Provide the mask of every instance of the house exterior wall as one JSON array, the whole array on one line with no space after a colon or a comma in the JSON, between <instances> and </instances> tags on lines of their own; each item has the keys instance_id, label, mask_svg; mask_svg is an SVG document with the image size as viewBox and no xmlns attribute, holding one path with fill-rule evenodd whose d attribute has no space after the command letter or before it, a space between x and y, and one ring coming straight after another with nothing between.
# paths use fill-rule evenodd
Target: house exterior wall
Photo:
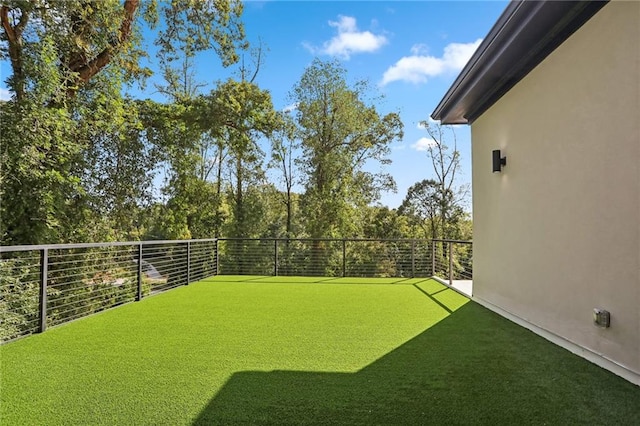
<instances>
[{"instance_id":1,"label":"house exterior wall","mask_svg":"<svg viewBox=\"0 0 640 426\"><path fill-rule=\"evenodd\" d=\"M593 356L631 373L631 377L640 377L640 2L614 2L608 4L479 118L472 125L474 248L474 297L577 345ZM592 312L597 307L611 311L611 328L603 329L593 325ZM500 148L508 161L502 173L491 173L491 152Z\"/></svg>"}]
</instances>

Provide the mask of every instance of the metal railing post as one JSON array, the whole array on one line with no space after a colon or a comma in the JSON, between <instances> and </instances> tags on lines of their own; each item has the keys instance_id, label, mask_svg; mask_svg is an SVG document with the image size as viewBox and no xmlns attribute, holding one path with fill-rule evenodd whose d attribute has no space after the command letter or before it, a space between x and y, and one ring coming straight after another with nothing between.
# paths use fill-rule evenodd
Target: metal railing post
<instances>
[{"instance_id":1,"label":"metal railing post","mask_svg":"<svg viewBox=\"0 0 640 426\"><path fill-rule=\"evenodd\" d=\"M414 278L415 278L415 240L412 240L411 243L411 277Z\"/></svg>"},{"instance_id":2,"label":"metal railing post","mask_svg":"<svg viewBox=\"0 0 640 426\"><path fill-rule=\"evenodd\" d=\"M191 242L189 241L186 243L187 247L187 267L186 276L187 274L186 280L186 284L187 286L190 282L191 278Z\"/></svg>"},{"instance_id":3,"label":"metal railing post","mask_svg":"<svg viewBox=\"0 0 640 426\"><path fill-rule=\"evenodd\" d=\"M342 277L345 277L346 275L346 241L344 238L342 241Z\"/></svg>"},{"instance_id":4,"label":"metal railing post","mask_svg":"<svg viewBox=\"0 0 640 426\"><path fill-rule=\"evenodd\" d=\"M215 244L214 252L215 264L215 274L216 276L219 275L219 241L216 237Z\"/></svg>"},{"instance_id":5,"label":"metal railing post","mask_svg":"<svg viewBox=\"0 0 640 426\"><path fill-rule=\"evenodd\" d=\"M452 285L453 283L453 255L452 257L453 251L453 243L449 242L449 269L449 284Z\"/></svg>"},{"instance_id":6,"label":"metal railing post","mask_svg":"<svg viewBox=\"0 0 640 426\"><path fill-rule=\"evenodd\" d=\"M436 246L435 240L432 239L431 241L432 259L432 272L431 277L435 276L435 244Z\"/></svg>"},{"instance_id":7,"label":"metal railing post","mask_svg":"<svg viewBox=\"0 0 640 426\"><path fill-rule=\"evenodd\" d=\"M142 270L143 244L141 243L139 244L138 245L138 254L137 258L138 262L137 275L137 290L136 301L140 301L141 300L143 296L142 291Z\"/></svg>"},{"instance_id":8,"label":"metal railing post","mask_svg":"<svg viewBox=\"0 0 640 426\"><path fill-rule=\"evenodd\" d=\"M278 239L274 239L274 276L278 276Z\"/></svg>"},{"instance_id":9,"label":"metal railing post","mask_svg":"<svg viewBox=\"0 0 640 426\"><path fill-rule=\"evenodd\" d=\"M43 332L46 330L47 322L47 292L48 270L48 248L41 249L40 272L40 280L39 303L39 332Z\"/></svg>"}]
</instances>

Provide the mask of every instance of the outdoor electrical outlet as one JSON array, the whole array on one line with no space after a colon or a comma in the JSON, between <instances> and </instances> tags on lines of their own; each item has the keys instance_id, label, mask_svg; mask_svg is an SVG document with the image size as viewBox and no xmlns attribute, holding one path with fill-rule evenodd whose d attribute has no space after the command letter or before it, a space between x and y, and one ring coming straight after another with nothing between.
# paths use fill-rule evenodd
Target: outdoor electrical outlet
<instances>
[{"instance_id":1,"label":"outdoor electrical outlet","mask_svg":"<svg viewBox=\"0 0 640 426\"><path fill-rule=\"evenodd\" d=\"M603 309L598 308L594 308L593 316L595 325L600 326L598 327L606 328L610 327L610 312Z\"/></svg>"}]
</instances>

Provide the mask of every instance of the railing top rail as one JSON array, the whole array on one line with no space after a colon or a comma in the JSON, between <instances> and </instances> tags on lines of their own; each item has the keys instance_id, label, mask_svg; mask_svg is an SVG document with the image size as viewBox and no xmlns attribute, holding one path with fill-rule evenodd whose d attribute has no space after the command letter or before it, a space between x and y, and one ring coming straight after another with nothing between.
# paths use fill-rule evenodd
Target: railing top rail
<instances>
[{"instance_id":1,"label":"railing top rail","mask_svg":"<svg viewBox=\"0 0 640 426\"><path fill-rule=\"evenodd\" d=\"M295 241L314 241L333 242L337 241L358 242L406 242L431 241L431 239L422 238L410 239L405 238L395 239L365 238L310 238L312 237L304 238L293 238L275 237L253 238L232 237L224 238L218 238L219 241Z\"/></svg>"},{"instance_id":2,"label":"railing top rail","mask_svg":"<svg viewBox=\"0 0 640 426\"><path fill-rule=\"evenodd\" d=\"M466 244L471 244L474 242L471 240L465 240L445 239L433 239L430 241L439 242L453 243Z\"/></svg>"},{"instance_id":3,"label":"railing top rail","mask_svg":"<svg viewBox=\"0 0 640 426\"><path fill-rule=\"evenodd\" d=\"M355 242L411 242L430 241L451 243L472 244L472 240L436 239L426 239L422 238L414 239L386 239L364 238L323 238L319 239L309 238L278 238L274 237L264 238L239 238L221 238L178 240L155 240L139 241L117 242L83 243L55 244L33 245L0 246L0 253L8 252L33 251L48 249L52 250L57 249L72 249L93 248L123 246L154 245L223 241L313 241L334 242L338 241Z\"/></svg>"},{"instance_id":4,"label":"railing top rail","mask_svg":"<svg viewBox=\"0 0 640 426\"><path fill-rule=\"evenodd\" d=\"M96 248L104 247L127 246L150 245L173 244L203 242L216 242L215 237L210 239L175 240L156 240L140 241L118 242L85 243L54 244L36 245L0 246L0 253L7 252L32 251L47 249L53 250L58 249Z\"/></svg>"}]
</instances>

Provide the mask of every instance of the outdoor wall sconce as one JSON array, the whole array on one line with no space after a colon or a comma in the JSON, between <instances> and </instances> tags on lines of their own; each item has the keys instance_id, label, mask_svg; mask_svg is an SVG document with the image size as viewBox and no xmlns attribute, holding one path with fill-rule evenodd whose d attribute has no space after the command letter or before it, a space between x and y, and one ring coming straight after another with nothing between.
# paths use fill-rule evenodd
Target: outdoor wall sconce
<instances>
[{"instance_id":1,"label":"outdoor wall sconce","mask_svg":"<svg viewBox=\"0 0 640 426\"><path fill-rule=\"evenodd\" d=\"M492 163L493 167L492 170L494 173L497 172L501 172L502 168L502 167L506 165L506 155L505 157L501 157L501 151L499 150L493 150L492 153Z\"/></svg>"}]
</instances>

